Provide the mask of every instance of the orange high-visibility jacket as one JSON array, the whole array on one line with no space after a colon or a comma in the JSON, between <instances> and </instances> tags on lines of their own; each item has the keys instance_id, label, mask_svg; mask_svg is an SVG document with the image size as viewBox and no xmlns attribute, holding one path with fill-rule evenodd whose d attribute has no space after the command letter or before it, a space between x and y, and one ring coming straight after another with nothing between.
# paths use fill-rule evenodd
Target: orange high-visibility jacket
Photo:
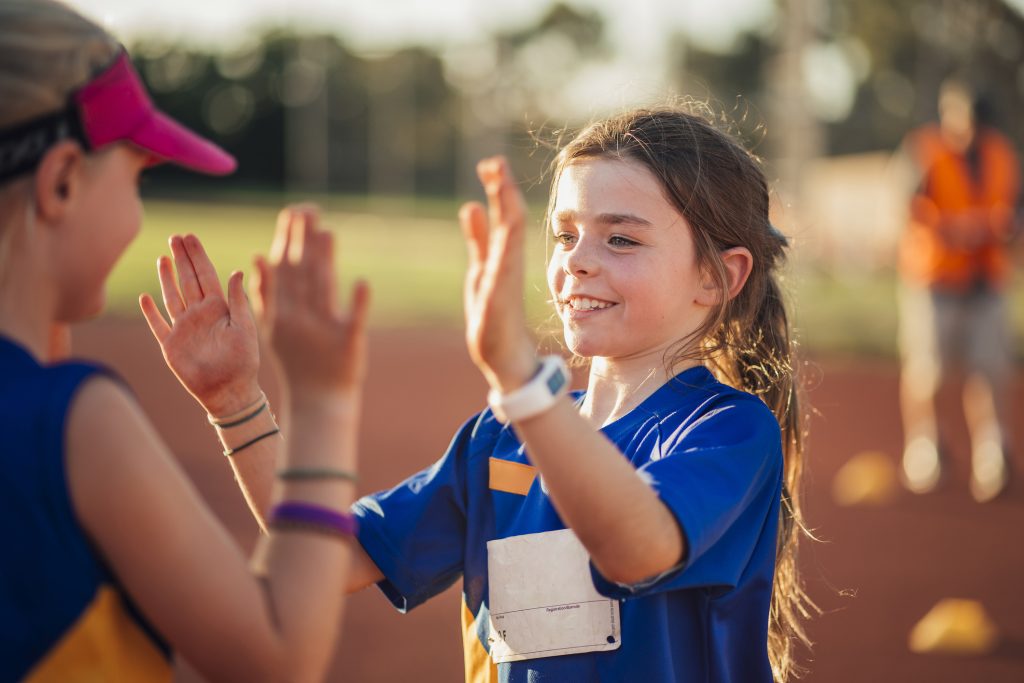
<instances>
[{"instance_id":1,"label":"orange high-visibility jacket","mask_svg":"<svg viewBox=\"0 0 1024 683\"><path fill-rule=\"evenodd\" d=\"M1020 170L1018 158L1009 140L997 131L984 128L977 131L978 173L973 174L966 157L952 150L942 137L937 124L922 128L908 136L906 147L920 174L921 182L912 200L909 224L901 242L900 269L906 280L927 286L962 290L983 282L996 289L1005 286L1010 274L1010 257L1007 242L1012 230L1020 183ZM950 220L970 215L982 239L970 246L959 244L947 234L956 231Z\"/></svg>"}]
</instances>

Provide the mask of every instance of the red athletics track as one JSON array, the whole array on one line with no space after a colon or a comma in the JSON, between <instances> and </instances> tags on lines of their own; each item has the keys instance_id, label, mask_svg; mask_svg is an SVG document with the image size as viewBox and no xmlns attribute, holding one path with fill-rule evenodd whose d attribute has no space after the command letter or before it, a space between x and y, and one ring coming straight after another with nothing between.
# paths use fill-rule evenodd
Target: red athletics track
<instances>
[{"instance_id":1,"label":"red athletics track","mask_svg":"<svg viewBox=\"0 0 1024 683\"><path fill-rule=\"evenodd\" d=\"M1024 485L1018 477L1007 496L983 507L975 504L966 492L966 439L955 396L943 396L945 422L951 426L955 468L944 490L922 498L903 493L884 508L838 508L830 500L831 479L839 466L853 454L868 448L896 454L900 441L895 365L885 362L822 362L808 366L809 400L818 413L812 420L806 505L807 518L824 542L806 544L802 562L810 591L826 612L808 627L816 644L805 680L810 683L849 683L869 681L985 683L1024 681ZM374 330L362 446L363 489L368 492L389 485L438 458L458 425L482 405L485 384L467 359L458 330ZM155 343L142 323L105 319L75 329L75 354L103 360L119 370L136 391L143 406L212 507L246 549L257 534L203 414L165 368ZM331 681L448 683L462 680L461 637L459 631L459 585L408 615L398 615L373 588L350 598ZM982 600L1004 637L995 653L986 657L913 655L906 647L907 634L918 618L943 596ZM1024 416L1024 375L1018 375L1015 394L1018 416ZM200 679L183 670L177 680L190 683ZM273 399L277 387L266 386Z\"/></svg>"}]
</instances>

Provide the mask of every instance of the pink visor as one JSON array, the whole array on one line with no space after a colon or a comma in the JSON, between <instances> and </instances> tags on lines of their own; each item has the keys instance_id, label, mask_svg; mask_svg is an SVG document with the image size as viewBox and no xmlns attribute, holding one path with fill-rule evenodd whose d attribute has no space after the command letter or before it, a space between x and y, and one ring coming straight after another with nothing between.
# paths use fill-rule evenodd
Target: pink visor
<instances>
[{"instance_id":1,"label":"pink visor","mask_svg":"<svg viewBox=\"0 0 1024 683\"><path fill-rule=\"evenodd\" d=\"M234 158L222 149L179 124L155 108L146 91L126 52L122 51L114 63L73 95L73 102L77 105L82 131L93 150L121 140L129 141L153 154L157 161L170 162L198 172L216 175L228 174L235 170L237 164Z\"/></svg>"}]
</instances>

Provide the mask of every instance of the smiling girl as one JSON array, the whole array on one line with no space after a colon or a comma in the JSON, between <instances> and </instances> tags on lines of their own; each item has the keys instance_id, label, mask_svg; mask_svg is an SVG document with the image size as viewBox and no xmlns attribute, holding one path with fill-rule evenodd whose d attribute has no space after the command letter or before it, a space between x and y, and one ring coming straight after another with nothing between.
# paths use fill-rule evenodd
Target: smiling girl
<instances>
[{"instance_id":1,"label":"smiling girl","mask_svg":"<svg viewBox=\"0 0 1024 683\"><path fill-rule=\"evenodd\" d=\"M736 142L697 116L673 109L637 110L588 126L560 152L555 163L548 218L553 244L547 279L569 352L591 361L586 392L565 396L569 373L559 356L537 357L523 310L525 206L503 158L485 160L477 167L489 205L467 204L459 214L470 255L465 291L468 350L490 386L490 408L467 420L440 461L390 490L365 497L354 506L361 527L350 591L375 582L398 609L408 611L462 578L464 643L467 681L786 681L794 670L794 645L804 638L798 619L808 605L796 575L802 438L787 317L774 275L788 242L768 221L768 187L756 160ZM241 474L261 511L268 486L258 462L250 458Z\"/></svg>"}]
</instances>

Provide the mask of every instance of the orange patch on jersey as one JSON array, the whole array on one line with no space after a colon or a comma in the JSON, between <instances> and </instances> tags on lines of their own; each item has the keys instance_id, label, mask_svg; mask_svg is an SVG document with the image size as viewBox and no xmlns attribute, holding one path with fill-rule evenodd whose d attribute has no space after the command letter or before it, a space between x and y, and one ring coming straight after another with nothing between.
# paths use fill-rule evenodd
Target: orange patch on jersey
<instances>
[{"instance_id":1,"label":"orange patch on jersey","mask_svg":"<svg viewBox=\"0 0 1024 683\"><path fill-rule=\"evenodd\" d=\"M491 457L489 461L489 489L521 495L527 495L537 474L536 467L520 463L503 460Z\"/></svg>"}]
</instances>

